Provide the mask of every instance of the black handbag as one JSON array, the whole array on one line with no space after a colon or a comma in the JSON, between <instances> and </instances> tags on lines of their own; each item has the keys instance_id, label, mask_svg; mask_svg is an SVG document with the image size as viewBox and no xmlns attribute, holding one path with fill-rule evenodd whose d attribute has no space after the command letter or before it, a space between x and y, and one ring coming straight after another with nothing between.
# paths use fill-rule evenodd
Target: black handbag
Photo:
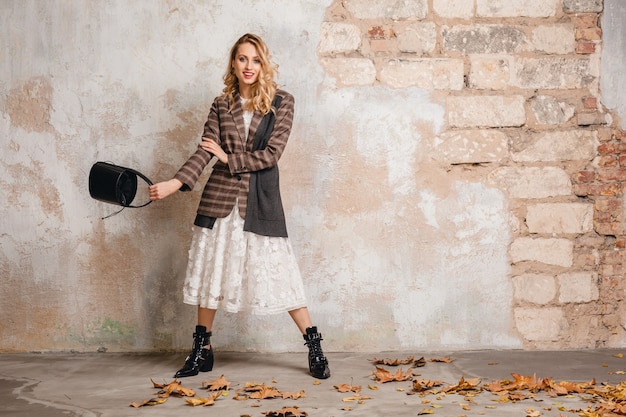
<instances>
[{"instance_id":1,"label":"black handbag","mask_svg":"<svg viewBox=\"0 0 626 417\"><path fill-rule=\"evenodd\" d=\"M125 207L137 208L144 207L153 201L149 201L141 205L131 206L137 191L137 176L141 177L148 185L153 185L152 181L147 177L141 173L133 169L119 166L105 162L96 162L91 168L89 176L89 190L91 197L97 200Z\"/></svg>"}]
</instances>

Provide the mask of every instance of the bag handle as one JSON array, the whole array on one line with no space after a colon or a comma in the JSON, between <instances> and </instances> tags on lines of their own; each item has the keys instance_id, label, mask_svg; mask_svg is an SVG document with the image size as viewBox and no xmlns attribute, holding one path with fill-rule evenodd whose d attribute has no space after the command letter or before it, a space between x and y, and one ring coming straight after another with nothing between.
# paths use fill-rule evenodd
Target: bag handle
<instances>
[{"instance_id":1,"label":"bag handle","mask_svg":"<svg viewBox=\"0 0 626 417\"><path fill-rule=\"evenodd\" d=\"M153 182L146 176L140 172L131 168L124 168L128 171L138 176L144 180L148 185L149 186L153 185ZM150 201L138 206L129 205L125 207L135 208L139 208L144 207L153 202L152 201L151 199Z\"/></svg>"}]
</instances>

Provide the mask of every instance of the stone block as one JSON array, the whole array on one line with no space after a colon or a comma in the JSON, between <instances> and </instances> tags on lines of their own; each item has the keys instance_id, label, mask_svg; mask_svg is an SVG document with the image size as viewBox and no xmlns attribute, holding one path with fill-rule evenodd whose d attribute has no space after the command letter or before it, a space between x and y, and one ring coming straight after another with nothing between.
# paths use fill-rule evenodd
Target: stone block
<instances>
[{"instance_id":1,"label":"stone block","mask_svg":"<svg viewBox=\"0 0 626 417\"><path fill-rule=\"evenodd\" d=\"M550 265L555 265L565 267L571 267L573 262L573 243L570 239L550 238L541 238L521 237L516 239L511 245L510 250L510 255L512 263L517 263L527 261L538 262Z\"/></svg>"},{"instance_id":2,"label":"stone block","mask_svg":"<svg viewBox=\"0 0 626 417\"><path fill-rule=\"evenodd\" d=\"M596 155L596 149L597 145L596 132L585 130L566 130L564 131L547 131L532 134L526 146L521 150L517 152L512 152L511 157L516 162L550 162L573 161L591 161Z\"/></svg>"},{"instance_id":3,"label":"stone block","mask_svg":"<svg viewBox=\"0 0 626 417\"><path fill-rule=\"evenodd\" d=\"M524 106L524 97L519 95L507 96L449 96L446 101L448 120L449 126L462 128L471 127L518 127L523 125L526 121L526 116Z\"/></svg>"},{"instance_id":4,"label":"stone block","mask_svg":"<svg viewBox=\"0 0 626 417\"><path fill-rule=\"evenodd\" d=\"M447 51L455 51L466 54L494 54L513 53L522 50L526 41L526 37L523 31L519 28L511 26L501 25L460 25L451 27L444 27L442 31L443 41L443 49Z\"/></svg>"},{"instance_id":5,"label":"stone block","mask_svg":"<svg viewBox=\"0 0 626 417\"><path fill-rule=\"evenodd\" d=\"M327 73L334 77L338 80L338 85L345 86L351 86L356 85L360 86L373 84L376 80L376 68L371 60L363 58L348 58L338 57L336 58L322 58L321 63Z\"/></svg>"},{"instance_id":6,"label":"stone block","mask_svg":"<svg viewBox=\"0 0 626 417\"><path fill-rule=\"evenodd\" d=\"M463 130L459 131L451 131L445 132L435 139L435 145L431 154L434 159L449 164L474 163L492 163L501 161L507 159L508 155L508 137L505 133L495 130Z\"/></svg>"},{"instance_id":7,"label":"stone block","mask_svg":"<svg viewBox=\"0 0 626 417\"><path fill-rule=\"evenodd\" d=\"M569 13L598 13L603 11L603 0L563 0L563 8L564 12Z\"/></svg>"},{"instance_id":8,"label":"stone block","mask_svg":"<svg viewBox=\"0 0 626 417\"><path fill-rule=\"evenodd\" d=\"M435 23L431 22L417 22L408 26L397 34L397 41L399 50L403 52L421 54L433 52L436 46L437 34L437 29Z\"/></svg>"},{"instance_id":9,"label":"stone block","mask_svg":"<svg viewBox=\"0 0 626 417\"><path fill-rule=\"evenodd\" d=\"M501 167L491 172L488 177L489 181L507 192L511 198L536 199L570 195L572 191L572 185L569 175L563 169L555 167Z\"/></svg>"},{"instance_id":10,"label":"stone block","mask_svg":"<svg viewBox=\"0 0 626 417\"><path fill-rule=\"evenodd\" d=\"M515 63L513 85L525 89L577 89L582 88L590 84L594 77L591 74L590 63L588 58L581 58L546 57L544 58L516 58Z\"/></svg>"},{"instance_id":11,"label":"stone block","mask_svg":"<svg viewBox=\"0 0 626 417\"><path fill-rule=\"evenodd\" d=\"M323 22L321 26L320 43L318 49L319 52L323 54L331 54L353 52L358 50L361 45L361 31L357 26L349 23L335 22Z\"/></svg>"},{"instance_id":12,"label":"stone block","mask_svg":"<svg viewBox=\"0 0 626 417\"><path fill-rule=\"evenodd\" d=\"M380 77L380 81L393 88L399 88L416 87L430 90L434 89L455 90L462 90L464 80L463 61L459 59L426 59L396 59L387 61L381 71Z\"/></svg>"},{"instance_id":13,"label":"stone block","mask_svg":"<svg viewBox=\"0 0 626 417\"><path fill-rule=\"evenodd\" d=\"M575 35L576 31L573 25L569 24L558 24L556 25L545 25L536 27L532 32L532 43L533 47L536 51L548 54L569 54L574 52L576 43Z\"/></svg>"},{"instance_id":14,"label":"stone block","mask_svg":"<svg viewBox=\"0 0 626 417\"><path fill-rule=\"evenodd\" d=\"M537 122L544 125L559 125L567 122L575 115L575 106L564 101L551 96L540 95L533 98L530 102L530 107L534 115Z\"/></svg>"},{"instance_id":15,"label":"stone block","mask_svg":"<svg viewBox=\"0 0 626 417\"><path fill-rule=\"evenodd\" d=\"M345 8L357 19L390 19L394 20L414 18L422 19L426 17L428 9L427 0L392 0L388 1L370 0L344 0L343 3Z\"/></svg>"},{"instance_id":16,"label":"stone block","mask_svg":"<svg viewBox=\"0 0 626 417\"><path fill-rule=\"evenodd\" d=\"M536 304L543 305L550 303L555 298L557 291L556 283L554 277L550 275L534 274L525 274L519 276L513 277L514 295L515 299Z\"/></svg>"},{"instance_id":17,"label":"stone block","mask_svg":"<svg viewBox=\"0 0 626 417\"><path fill-rule=\"evenodd\" d=\"M476 0L476 15L482 17L546 17L555 16L557 9L558 0L526 0L522 1L502 0Z\"/></svg>"},{"instance_id":18,"label":"stone block","mask_svg":"<svg viewBox=\"0 0 626 417\"><path fill-rule=\"evenodd\" d=\"M568 324L564 313L562 309L555 307L548 308L544 307L539 307L535 308L529 307L520 307L515 309L514 314L516 327L523 338L529 341L543 342L554 341L558 341L562 333L568 329Z\"/></svg>"},{"instance_id":19,"label":"stone block","mask_svg":"<svg viewBox=\"0 0 626 417\"><path fill-rule=\"evenodd\" d=\"M469 87L476 89L504 90L509 84L511 77L510 73L512 65L510 56L503 55L499 56L489 55L471 55L470 60Z\"/></svg>"},{"instance_id":20,"label":"stone block","mask_svg":"<svg viewBox=\"0 0 626 417\"><path fill-rule=\"evenodd\" d=\"M598 277L595 273L584 271L580 272L566 273L557 276L559 287L559 303L584 303L593 301L599 299Z\"/></svg>"},{"instance_id":21,"label":"stone block","mask_svg":"<svg viewBox=\"0 0 626 417\"><path fill-rule=\"evenodd\" d=\"M582 234L593 231L593 226L594 208L592 203L542 203L540 204L529 205L527 209L526 222L530 233L549 234L553 233L560 234Z\"/></svg>"},{"instance_id":22,"label":"stone block","mask_svg":"<svg viewBox=\"0 0 626 417\"><path fill-rule=\"evenodd\" d=\"M438 16L446 18L454 18L469 19L473 17L474 13L474 0L433 0L433 9Z\"/></svg>"}]
</instances>

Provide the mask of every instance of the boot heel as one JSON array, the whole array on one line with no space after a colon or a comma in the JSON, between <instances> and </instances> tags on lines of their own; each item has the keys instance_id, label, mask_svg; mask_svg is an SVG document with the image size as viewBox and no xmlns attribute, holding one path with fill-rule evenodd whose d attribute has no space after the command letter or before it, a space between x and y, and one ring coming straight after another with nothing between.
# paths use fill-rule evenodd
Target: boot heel
<instances>
[{"instance_id":1,"label":"boot heel","mask_svg":"<svg viewBox=\"0 0 626 417\"><path fill-rule=\"evenodd\" d=\"M202 372L208 372L212 371L214 363L214 356L212 347L207 350L208 349L203 349L203 361L201 364L199 371Z\"/></svg>"}]
</instances>

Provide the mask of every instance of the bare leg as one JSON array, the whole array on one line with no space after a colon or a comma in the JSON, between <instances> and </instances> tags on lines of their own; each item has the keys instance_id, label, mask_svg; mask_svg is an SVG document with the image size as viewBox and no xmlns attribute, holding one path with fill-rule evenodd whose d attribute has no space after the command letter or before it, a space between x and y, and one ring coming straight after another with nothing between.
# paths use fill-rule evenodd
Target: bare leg
<instances>
[{"instance_id":1,"label":"bare leg","mask_svg":"<svg viewBox=\"0 0 626 417\"><path fill-rule=\"evenodd\" d=\"M296 324L298 328L303 335L306 334L306 328L313 326L311 320L307 307L303 307L301 308L289 311L290 315Z\"/></svg>"},{"instance_id":2,"label":"bare leg","mask_svg":"<svg viewBox=\"0 0 626 417\"><path fill-rule=\"evenodd\" d=\"M205 326L207 330L207 332L211 331L213 323L217 310L215 309L211 309L200 307L198 307L198 325Z\"/></svg>"},{"instance_id":3,"label":"bare leg","mask_svg":"<svg viewBox=\"0 0 626 417\"><path fill-rule=\"evenodd\" d=\"M200 307L198 307L198 325L205 326L207 333L211 331L213 322L216 315L217 309L211 309ZM203 347L209 350L210 344Z\"/></svg>"}]
</instances>

